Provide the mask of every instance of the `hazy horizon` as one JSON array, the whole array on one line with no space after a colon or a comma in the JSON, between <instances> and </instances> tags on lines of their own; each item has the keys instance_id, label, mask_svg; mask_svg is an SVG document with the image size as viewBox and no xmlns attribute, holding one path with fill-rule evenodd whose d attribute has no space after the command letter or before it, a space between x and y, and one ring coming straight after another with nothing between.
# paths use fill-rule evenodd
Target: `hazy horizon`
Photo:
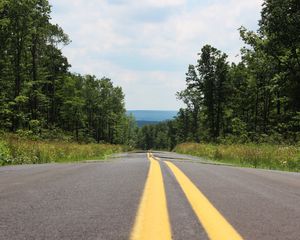
<instances>
[{"instance_id":1,"label":"hazy horizon","mask_svg":"<svg viewBox=\"0 0 300 240\"><path fill-rule=\"evenodd\" d=\"M173 119L176 115L177 115L178 111L166 110L168 111L160 110L127 110L127 114L132 114L137 122L141 121L152 122L159 122Z\"/></svg>"},{"instance_id":2,"label":"hazy horizon","mask_svg":"<svg viewBox=\"0 0 300 240\"><path fill-rule=\"evenodd\" d=\"M126 107L126 111L154 111L169 112L178 112L179 110L180 109L176 110L178 109L127 109Z\"/></svg>"}]
</instances>

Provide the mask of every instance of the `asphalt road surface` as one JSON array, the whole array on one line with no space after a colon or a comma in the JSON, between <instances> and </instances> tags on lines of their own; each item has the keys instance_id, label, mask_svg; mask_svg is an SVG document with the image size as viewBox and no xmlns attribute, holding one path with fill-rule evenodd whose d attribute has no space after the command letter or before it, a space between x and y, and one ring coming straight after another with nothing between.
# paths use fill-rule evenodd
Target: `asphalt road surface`
<instances>
[{"instance_id":1,"label":"asphalt road surface","mask_svg":"<svg viewBox=\"0 0 300 240\"><path fill-rule=\"evenodd\" d=\"M159 240L176 239L180 240L199 239L261 239L300 240L300 174L296 173L240 168L213 164L197 158L165 152L153 152L153 154L141 153L120 154L108 161L90 162L75 164L55 164L0 167L0 239L101 239L105 240L130 239L146 239Z\"/></svg>"}]
</instances>

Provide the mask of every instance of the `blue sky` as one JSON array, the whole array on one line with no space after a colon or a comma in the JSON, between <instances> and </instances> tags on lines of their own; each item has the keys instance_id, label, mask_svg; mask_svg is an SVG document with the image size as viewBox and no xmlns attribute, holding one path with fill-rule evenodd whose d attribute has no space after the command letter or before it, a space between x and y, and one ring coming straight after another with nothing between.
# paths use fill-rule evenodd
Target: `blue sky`
<instances>
[{"instance_id":1,"label":"blue sky","mask_svg":"<svg viewBox=\"0 0 300 240\"><path fill-rule=\"evenodd\" d=\"M93 74L99 77L105 76L111 78L115 84L122 87L126 97L126 109L139 109L176 110L183 106L181 102L177 100L175 95L177 91L184 89L185 85L185 73L189 64L195 64L198 52L204 44L210 44L226 52L229 56L229 61L239 61L236 56L243 45L239 37L238 28L242 25L252 30L256 30L261 8L262 0L137 0L49 0L52 7L52 22L60 25L71 38L72 43L62 50L72 65L71 71L83 74Z\"/></svg>"}]
</instances>

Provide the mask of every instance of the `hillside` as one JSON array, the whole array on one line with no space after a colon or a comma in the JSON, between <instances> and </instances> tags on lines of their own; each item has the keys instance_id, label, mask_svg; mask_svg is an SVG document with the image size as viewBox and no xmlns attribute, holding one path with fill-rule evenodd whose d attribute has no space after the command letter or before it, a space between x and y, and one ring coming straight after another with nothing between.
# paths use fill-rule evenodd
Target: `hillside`
<instances>
[{"instance_id":1,"label":"hillside","mask_svg":"<svg viewBox=\"0 0 300 240\"><path fill-rule=\"evenodd\" d=\"M156 124L160 122L168 120L172 120L177 115L177 111L172 111L154 110L128 110L127 113L128 115L132 114L134 116L139 127L141 127L145 125L154 124Z\"/></svg>"}]
</instances>

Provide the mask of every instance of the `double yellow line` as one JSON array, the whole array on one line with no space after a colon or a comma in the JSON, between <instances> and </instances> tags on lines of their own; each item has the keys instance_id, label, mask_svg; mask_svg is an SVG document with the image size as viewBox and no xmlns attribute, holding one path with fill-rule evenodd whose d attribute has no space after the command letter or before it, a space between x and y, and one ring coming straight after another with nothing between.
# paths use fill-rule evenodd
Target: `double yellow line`
<instances>
[{"instance_id":1,"label":"double yellow line","mask_svg":"<svg viewBox=\"0 0 300 240\"><path fill-rule=\"evenodd\" d=\"M167 240L171 239L171 229L170 225L168 212L167 207L167 203L162 174L159 162L153 158L152 154L148 153L148 158L150 161L150 167L142 198L131 237L131 240L157 240L162 239Z\"/></svg>"},{"instance_id":2,"label":"double yellow line","mask_svg":"<svg viewBox=\"0 0 300 240\"><path fill-rule=\"evenodd\" d=\"M172 233L169 219L166 196L160 164L154 157L152 153L148 153L147 156L150 162L150 167L146 183L134 226L131 235L131 240L167 240L172 239ZM183 191L199 221L207 233L210 239L215 240L241 240L242 238L239 234L221 214L210 202L193 183L183 172L172 163L168 161L164 161L173 173Z\"/></svg>"}]
</instances>

